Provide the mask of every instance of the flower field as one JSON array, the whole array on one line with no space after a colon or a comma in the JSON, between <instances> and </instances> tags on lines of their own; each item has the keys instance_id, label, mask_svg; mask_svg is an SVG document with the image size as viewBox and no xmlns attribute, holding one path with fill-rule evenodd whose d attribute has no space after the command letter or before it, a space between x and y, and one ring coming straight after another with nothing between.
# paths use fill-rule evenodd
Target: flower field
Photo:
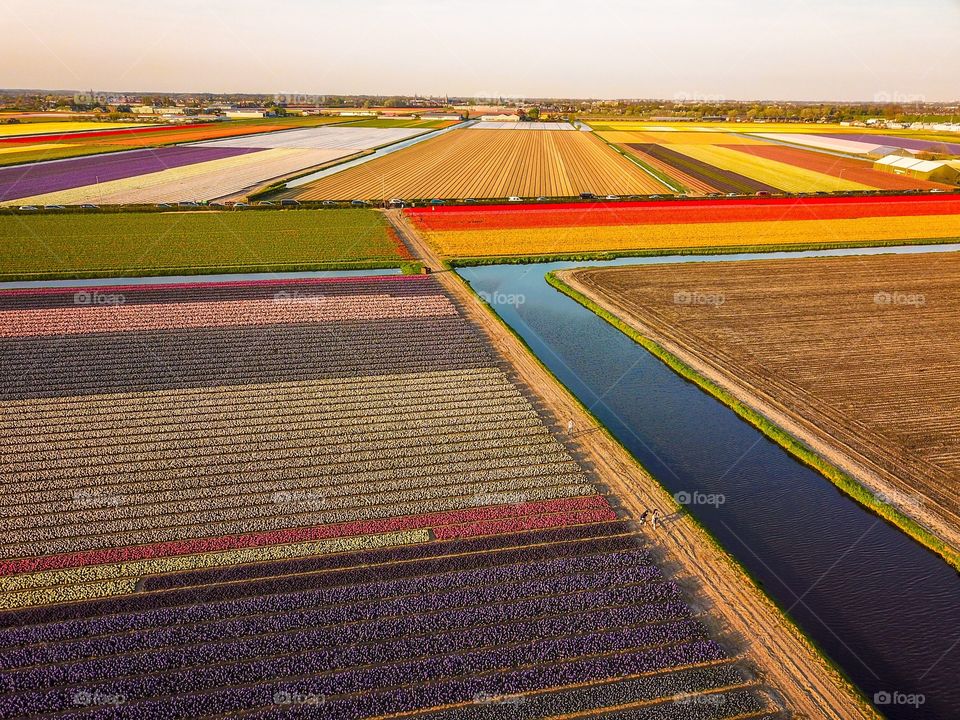
<instances>
[{"instance_id":1,"label":"flower field","mask_svg":"<svg viewBox=\"0 0 960 720\"><path fill-rule=\"evenodd\" d=\"M338 123L341 118L301 118L264 119L153 126L137 125L131 128L127 123L120 129L104 129L105 123L95 123L96 129L68 132L58 131L19 137L0 136L0 166L122 151L134 148L155 147L221 138ZM49 128L54 123L39 123Z\"/></svg>"},{"instance_id":2,"label":"flower field","mask_svg":"<svg viewBox=\"0 0 960 720\"><path fill-rule=\"evenodd\" d=\"M552 131L573 131L576 129L572 124L565 122L520 122L498 121L480 121L466 128L472 130L532 130L541 131L545 130Z\"/></svg>"},{"instance_id":3,"label":"flower field","mask_svg":"<svg viewBox=\"0 0 960 720\"><path fill-rule=\"evenodd\" d=\"M406 118L387 118L381 117L379 118L372 118L349 121L343 124L344 127L387 128L409 128L432 129L440 129L451 126L459 122L455 120L437 120Z\"/></svg>"},{"instance_id":4,"label":"flower field","mask_svg":"<svg viewBox=\"0 0 960 720\"><path fill-rule=\"evenodd\" d=\"M825 134L819 137L843 138L842 139L868 143L878 141L885 145L919 151L934 152L960 156L960 143L931 139L915 139L885 134L880 135L859 133L851 134Z\"/></svg>"},{"instance_id":5,"label":"flower field","mask_svg":"<svg viewBox=\"0 0 960 720\"><path fill-rule=\"evenodd\" d=\"M672 177L682 182L689 177L695 182L688 187L702 194L706 192L715 192L745 194L753 194L757 192L778 192L778 188L730 170L724 170L704 161L678 151L669 146L632 143L623 147L634 152L640 159L648 162L652 160L659 167L664 169Z\"/></svg>"},{"instance_id":6,"label":"flower field","mask_svg":"<svg viewBox=\"0 0 960 720\"><path fill-rule=\"evenodd\" d=\"M0 169L0 202L40 204L115 204L176 202L186 200L207 200L234 194L262 182L419 134L422 130L404 128L382 129L319 127L248 135L238 138L222 139L172 148L144 149L132 152L80 158Z\"/></svg>"},{"instance_id":7,"label":"flower field","mask_svg":"<svg viewBox=\"0 0 960 720\"><path fill-rule=\"evenodd\" d=\"M777 245L807 245L892 240L947 239L960 238L960 202L955 195L927 196L760 198L744 201L713 200L523 206L445 207L407 209L406 215L441 253L449 257L528 256L585 252L662 250Z\"/></svg>"},{"instance_id":8,"label":"flower field","mask_svg":"<svg viewBox=\"0 0 960 720\"><path fill-rule=\"evenodd\" d=\"M850 191L880 189L929 189L946 186L907 177L890 178L872 169L872 162L834 154L838 152L864 155L888 140L896 146L932 145L930 141L889 138L880 135L847 133L819 134L807 129L784 132L756 132L738 123L718 129L713 126L688 128L624 122L598 125L598 136L632 154L645 164L679 183L686 194L695 196L716 193L752 194L760 191L801 193ZM792 145L805 145L810 149L805 151Z\"/></svg>"},{"instance_id":9,"label":"flower field","mask_svg":"<svg viewBox=\"0 0 960 720\"><path fill-rule=\"evenodd\" d=\"M872 187L840 177L817 172L804 168L749 154L741 151L747 145L734 145L730 147L698 144L670 144L671 149L726 172L733 172L786 192L797 193L824 191L829 192L867 190L873 189Z\"/></svg>"},{"instance_id":10,"label":"flower field","mask_svg":"<svg viewBox=\"0 0 960 720\"><path fill-rule=\"evenodd\" d=\"M200 147L278 149L326 149L354 151L382 146L420 135L424 131L416 128L396 127L382 128L346 127L325 127L291 130L280 133L271 133L235 138L214 140L202 143Z\"/></svg>"},{"instance_id":11,"label":"flower field","mask_svg":"<svg viewBox=\"0 0 960 720\"><path fill-rule=\"evenodd\" d=\"M737 151L825 174L840 177L880 190L945 189L950 186L907 176L899 176L874 170L872 162L811 151L781 145L765 144L757 145L737 146Z\"/></svg>"},{"instance_id":12,"label":"flower field","mask_svg":"<svg viewBox=\"0 0 960 720\"><path fill-rule=\"evenodd\" d=\"M40 122L28 123L0 124L0 137L48 135L62 135L66 133L114 131L114 130L131 131L145 129L152 126L138 124L132 127L130 123L115 122L73 121L56 121L52 122Z\"/></svg>"},{"instance_id":13,"label":"flower field","mask_svg":"<svg viewBox=\"0 0 960 720\"><path fill-rule=\"evenodd\" d=\"M343 267L396 267L412 258L380 213L360 209L329 210L252 210L241 212L41 214L22 217L0 216L0 241L6 249L0 260L0 280L68 277L107 277L196 273L275 271Z\"/></svg>"},{"instance_id":14,"label":"flower field","mask_svg":"<svg viewBox=\"0 0 960 720\"><path fill-rule=\"evenodd\" d=\"M812 133L776 133L758 132L753 135L758 138L808 146L815 149L857 155L867 155L886 145L878 139L874 140L872 135L867 141L849 139L845 133L837 137L826 136Z\"/></svg>"},{"instance_id":15,"label":"flower field","mask_svg":"<svg viewBox=\"0 0 960 720\"><path fill-rule=\"evenodd\" d=\"M0 292L2 432L5 536L0 558L0 716L193 717L249 712L265 718L309 712L350 719L426 710L429 717L528 718L627 708L649 718L687 719L693 702L703 718L773 718L766 695L688 605L685 594L660 568L615 498L594 484L432 277L390 277L87 288L88 294L114 301L79 303L76 288Z\"/></svg>"},{"instance_id":16,"label":"flower field","mask_svg":"<svg viewBox=\"0 0 960 720\"><path fill-rule=\"evenodd\" d=\"M575 196L582 192L601 194L640 194L669 192L665 186L589 133L550 131L525 132L492 130L478 131L467 128L454 131L302 186L293 196L304 200L408 198L483 198L516 196Z\"/></svg>"}]
</instances>

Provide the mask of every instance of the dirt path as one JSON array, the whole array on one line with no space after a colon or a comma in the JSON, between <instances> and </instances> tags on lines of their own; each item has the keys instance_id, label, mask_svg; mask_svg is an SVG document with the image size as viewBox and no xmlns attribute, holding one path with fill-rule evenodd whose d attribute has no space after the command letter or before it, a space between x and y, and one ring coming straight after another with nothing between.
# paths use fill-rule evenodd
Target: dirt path
<instances>
[{"instance_id":1,"label":"dirt path","mask_svg":"<svg viewBox=\"0 0 960 720\"><path fill-rule=\"evenodd\" d=\"M595 480L614 491L634 517L644 510L661 509L668 522L656 532L645 526L644 531L680 583L696 592L702 609L721 622L717 630L726 641L741 648L746 659L758 670L762 680L780 696L795 717L851 720L881 717L862 701L854 689L833 669L732 560L688 516L676 514L677 507L672 497L636 463L632 456L586 413L578 401L549 373L515 335L508 330L453 271L444 271L441 261L424 239L406 222L399 211L387 211L387 216L415 255L431 269L468 318L485 334L493 348L505 359L519 383L533 393L558 438L564 440ZM573 437L565 437L569 419L576 425Z\"/></svg>"}]
</instances>

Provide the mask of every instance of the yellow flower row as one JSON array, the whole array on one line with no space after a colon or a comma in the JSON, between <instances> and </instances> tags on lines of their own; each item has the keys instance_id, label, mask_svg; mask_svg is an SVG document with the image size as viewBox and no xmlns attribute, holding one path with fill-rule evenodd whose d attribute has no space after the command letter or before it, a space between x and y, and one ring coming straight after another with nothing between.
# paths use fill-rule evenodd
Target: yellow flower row
<instances>
[{"instance_id":1,"label":"yellow flower row","mask_svg":"<svg viewBox=\"0 0 960 720\"><path fill-rule=\"evenodd\" d=\"M817 244L928 239L960 239L960 215L786 221L569 227L561 228L533 228L486 231L443 231L425 233L442 255L450 257L503 256L523 256L565 253L770 245Z\"/></svg>"},{"instance_id":2,"label":"yellow flower row","mask_svg":"<svg viewBox=\"0 0 960 720\"><path fill-rule=\"evenodd\" d=\"M417 530L272 546L248 548L209 553L50 571L0 578L0 610L110 596L132 592L141 577L164 573L231 566L240 564L299 558L327 554L427 542L429 538L429 530Z\"/></svg>"},{"instance_id":3,"label":"yellow flower row","mask_svg":"<svg viewBox=\"0 0 960 720\"><path fill-rule=\"evenodd\" d=\"M751 155L731 148L691 144L669 145L669 148L723 170L734 172L788 192L804 192L862 190L873 190L871 186L765 158Z\"/></svg>"},{"instance_id":4,"label":"yellow flower row","mask_svg":"<svg viewBox=\"0 0 960 720\"><path fill-rule=\"evenodd\" d=\"M123 129L142 128L157 124L140 124L100 122L87 122L66 121L62 122L47 122L0 124L0 137L11 136L49 134L80 131L93 131Z\"/></svg>"}]
</instances>

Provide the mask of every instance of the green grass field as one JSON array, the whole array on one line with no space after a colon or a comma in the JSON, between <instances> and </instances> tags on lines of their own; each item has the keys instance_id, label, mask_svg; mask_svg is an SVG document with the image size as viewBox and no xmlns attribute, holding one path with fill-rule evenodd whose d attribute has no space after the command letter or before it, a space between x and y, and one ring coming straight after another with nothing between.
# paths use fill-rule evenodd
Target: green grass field
<instances>
[{"instance_id":1,"label":"green grass field","mask_svg":"<svg viewBox=\"0 0 960 720\"><path fill-rule=\"evenodd\" d=\"M360 209L303 210L252 210L199 212L54 214L22 215L0 214L0 280L39 279L338 269L405 266L411 257L380 212Z\"/></svg>"}]
</instances>

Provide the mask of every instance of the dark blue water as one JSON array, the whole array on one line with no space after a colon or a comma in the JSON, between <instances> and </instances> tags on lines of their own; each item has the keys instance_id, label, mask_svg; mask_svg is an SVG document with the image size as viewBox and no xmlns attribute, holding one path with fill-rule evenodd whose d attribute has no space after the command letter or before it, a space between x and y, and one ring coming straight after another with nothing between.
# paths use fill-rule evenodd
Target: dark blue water
<instances>
[{"instance_id":1,"label":"dark blue water","mask_svg":"<svg viewBox=\"0 0 960 720\"><path fill-rule=\"evenodd\" d=\"M550 270L574 266L719 259L715 258L623 259L609 263L562 263L492 266L458 271L479 292L488 293L492 305L568 388L575 393L670 492L722 494L724 503L693 505L690 509L841 668L890 719L960 718L960 576L942 560L838 491L829 481L801 464L702 390L678 377L654 357L592 313L547 285L543 276ZM925 696L923 705L906 704L917 695ZM896 701L885 705L883 692Z\"/></svg>"}]
</instances>

